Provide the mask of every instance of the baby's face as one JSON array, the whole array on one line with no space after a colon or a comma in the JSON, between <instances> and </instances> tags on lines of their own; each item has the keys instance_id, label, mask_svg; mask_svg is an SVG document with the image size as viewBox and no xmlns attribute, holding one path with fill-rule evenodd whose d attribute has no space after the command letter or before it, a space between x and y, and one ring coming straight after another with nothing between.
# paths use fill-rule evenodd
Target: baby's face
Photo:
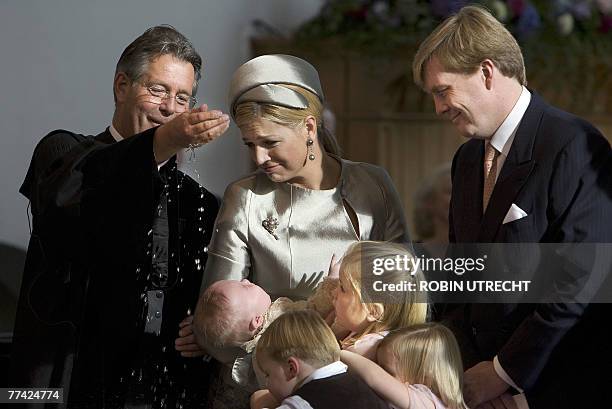
<instances>
[{"instance_id":1,"label":"baby's face","mask_svg":"<svg viewBox=\"0 0 612 409\"><path fill-rule=\"evenodd\" d=\"M227 298L230 304L230 310L238 316L235 318L239 320L239 325L238 332L243 334L251 331L248 326L255 317L265 315L271 304L271 300L269 295L260 287L252 283L245 279L240 281L234 280L226 280L217 283L216 291L222 292Z\"/></svg>"}]
</instances>

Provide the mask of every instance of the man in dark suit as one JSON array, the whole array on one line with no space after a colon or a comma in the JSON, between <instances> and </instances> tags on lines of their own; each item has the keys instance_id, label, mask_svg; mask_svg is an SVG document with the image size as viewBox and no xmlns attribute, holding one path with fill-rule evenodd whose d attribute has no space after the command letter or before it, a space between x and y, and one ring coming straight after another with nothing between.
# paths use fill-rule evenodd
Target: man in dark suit
<instances>
[{"instance_id":1,"label":"man in dark suit","mask_svg":"<svg viewBox=\"0 0 612 409\"><path fill-rule=\"evenodd\" d=\"M177 168L175 155L181 150L206 144L226 131L229 118L218 111L208 111L206 105L194 107L202 60L187 38L170 26L157 26L149 29L126 48L118 61L114 81L115 110L111 126L95 137L59 130L50 133L37 145L21 192L30 200L33 222L14 333L11 387L64 387L64 403L71 407L99 407L204 406L206 402L206 375L210 370L202 360L185 358L203 355L195 343L190 329L191 315L196 304L218 204L213 195Z\"/></svg>"},{"instance_id":2,"label":"man in dark suit","mask_svg":"<svg viewBox=\"0 0 612 409\"><path fill-rule=\"evenodd\" d=\"M609 220L612 209L612 156L609 143L593 126L581 119L552 107L527 88L523 58L516 40L490 13L480 7L468 6L442 23L421 45L413 63L414 81L433 97L437 114L451 121L462 135L471 139L459 148L453 160L449 236L451 243L612 243L612 225ZM552 302L533 304L471 304L456 307L449 315L457 329L466 366L464 392L469 407L511 407L528 405L533 408L585 407L596 400L610 367L600 334L610 316L600 315L604 305L589 304L597 287L575 299L578 283L590 280L602 282L608 270L593 272L588 261L571 272L563 270L568 264L559 264L558 278L572 276L567 285L549 289ZM507 391L526 392L521 398L511 399Z\"/></svg>"}]
</instances>

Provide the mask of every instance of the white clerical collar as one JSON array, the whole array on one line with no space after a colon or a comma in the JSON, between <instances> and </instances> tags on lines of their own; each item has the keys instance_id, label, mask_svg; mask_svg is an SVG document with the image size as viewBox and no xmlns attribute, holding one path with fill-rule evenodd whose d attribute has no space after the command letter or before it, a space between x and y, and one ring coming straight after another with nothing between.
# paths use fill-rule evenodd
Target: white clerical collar
<instances>
[{"instance_id":1,"label":"white clerical collar","mask_svg":"<svg viewBox=\"0 0 612 409\"><path fill-rule=\"evenodd\" d=\"M490 143L496 150L505 156L507 156L513 141L517 129L529 105L531 98L531 94L526 87L522 86L522 91L518 100L509 114L491 138Z\"/></svg>"},{"instance_id":2,"label":"white clerical collar","mask_svg":"<svg viewBox=\"0 0 612 409\"><path fill-rule=\"evenodd\" d=\"M109 131L115 140L117 142L118 142L124 139L116 129L113 125L112 122L109 128Z\"/></svg>"},{"instance_id":3,"label":"white clerical collar","mask_svg":"<svg viewBox=\"0 0 612 409\"><path fill-rule=\"evenodd\" d=\"M318 379L326 378L343 373L347 372L348 366L340 361L336 361L332 363L317 369L308 376L299 384L298 388L306 384L311 381Z\"/></svg>"},{"instance_id":4,"label":"white clerical collar","mask_svg":"<svg viewBox=\"0 0 612 409\"><path fill-rule=\"evenodd\" d=\"M109 131L117 143L124 139L119 133L113 125L112 122L109 127ZM158 169L158 170L168 162L168 160L165 161L157 165Z\"/></svg>"}]
</instances>

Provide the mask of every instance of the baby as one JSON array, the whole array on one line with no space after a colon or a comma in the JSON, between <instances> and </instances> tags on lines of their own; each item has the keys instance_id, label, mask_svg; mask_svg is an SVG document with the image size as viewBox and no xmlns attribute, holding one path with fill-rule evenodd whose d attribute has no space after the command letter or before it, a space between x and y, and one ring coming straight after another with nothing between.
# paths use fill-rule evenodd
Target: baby
<instances>
[{"instance_id":1,"label":"baby","mask_svg":"<svg viewBox=\"0 0 612 409\"><path fill-rule=\"evenodd\" d=\"M206 350L220 350L233 347L237 347L248 353L253 351L261 334L274 320L287 311L307 309L313 309L325 319L333 310L333 293L337 285L338 279L328 276L321 282L312 296L306 301L293 301L283 296L272 302L270 297L261 287L246 280L220 280L211 285L201 296L197 305L193 323L194 334L199 345Z\"/></svg>"}]
</instances>

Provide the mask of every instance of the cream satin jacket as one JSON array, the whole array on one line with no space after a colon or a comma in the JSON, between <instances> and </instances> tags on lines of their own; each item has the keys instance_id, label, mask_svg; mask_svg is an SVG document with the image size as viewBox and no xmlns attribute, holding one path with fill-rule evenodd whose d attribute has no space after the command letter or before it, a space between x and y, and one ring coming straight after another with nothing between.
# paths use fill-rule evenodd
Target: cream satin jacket
<instances>
[{"instance_id":1,"label":"cream satin jacket","mask_svg":"<svg viewBox=\"0 0 612 409\"><path fill-rule=\"evenodd\" d=\"M273 182L263 172L259 171L229 185L224 195L224 201L217 218L206 265L204 287L220 279L249 279L260 286L273 297L285 296L294 299L304 299L311 295L313 290L329 269L331 258L334 253L340 258L351 243L357 240L391 241L410 243L409 235L401 202L388 174L383 168L369 164L340 160L342 167L340 180L335 188L328 190L311 190L284 183ZM359 228L358 237L343 202L352 208L357 216Z\"/></svg>"}]
</instances>

